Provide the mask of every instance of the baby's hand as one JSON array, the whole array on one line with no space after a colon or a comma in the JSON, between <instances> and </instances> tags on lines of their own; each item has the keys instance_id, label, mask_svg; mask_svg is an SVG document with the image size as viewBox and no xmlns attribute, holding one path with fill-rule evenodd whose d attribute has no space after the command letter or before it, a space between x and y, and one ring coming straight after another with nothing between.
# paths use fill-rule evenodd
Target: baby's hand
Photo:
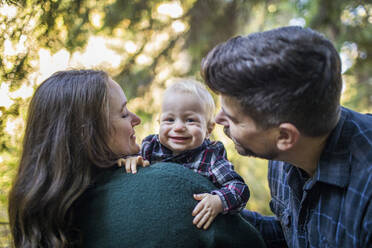
<instances>
[{"instance_id":1,"label":"baby's hand","mask_svg":"<svg viewBox=\"0 0 372 248\"><path fill-rule=\"evenodd\" d=\"M145 167L150 165L148 164L150 164L148 160L145 160L141 157L143 156L134 156L132 157L122 158L118 159L117 163L119 167L123 167L121 166L125 165L126 172L128 173L132 172L134 175L137 171L137 165L139 165Z\"/></svg>"},{"instance_id":2,"label":"baby's hand","mask_svg":"<svg viewBox=\"0 0 372 248\"><path fill-rule=\"evenodd\" d=\"M193 224L200 228L202 227L206 230L210 225L216 216L223 211L222 201L218 195L213 195L208 193L205 193L201 194L194 194L194 199L200 201L196 206L191 215L196 217L193 220Z\"/></svg>"}]
</instances>

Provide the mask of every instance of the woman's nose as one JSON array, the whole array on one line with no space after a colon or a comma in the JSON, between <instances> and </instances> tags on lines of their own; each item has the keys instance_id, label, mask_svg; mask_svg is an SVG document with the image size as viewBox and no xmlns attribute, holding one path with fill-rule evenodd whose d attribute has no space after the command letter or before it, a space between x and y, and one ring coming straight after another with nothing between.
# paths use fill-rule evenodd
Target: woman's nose
<instances>
[{"instance_id":1,"label":"woman's nose","mask_svg":"<svg viewBox=\"0 0 372 248\"><path fill-rule=\"evenodd\" d=\"M136 126L140 124L141 123L141 119L136 115L137 114L131 113L132 114L132 118L131 122L132 126Z\"/></svg>"}]
</instances>

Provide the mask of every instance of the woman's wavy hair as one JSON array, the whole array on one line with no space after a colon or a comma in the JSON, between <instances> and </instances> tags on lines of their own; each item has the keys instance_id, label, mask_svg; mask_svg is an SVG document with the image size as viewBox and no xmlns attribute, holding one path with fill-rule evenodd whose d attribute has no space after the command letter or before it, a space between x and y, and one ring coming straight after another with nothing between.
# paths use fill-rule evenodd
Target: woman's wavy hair
<instances>
[{"instance_id":1,"label":"woman's wavy hair","mask_svg":"<svg viewBox=\"0 0 372 248\"><path fill-rule=\"evenodd\" d=\"M55 73L41 84L36 91L29 106L22 153L17 174L9 196L9 218L14 247L72 247L77 245L79 241L79 232L73 228L73 211L74 205L82 194L94 181L94 176L100 169L112 166L115 157L108 145L108 139L110 134L108 90L108 83L109 77L104 71L86 70L70 70Z\"/></svg>"}]
</instances>

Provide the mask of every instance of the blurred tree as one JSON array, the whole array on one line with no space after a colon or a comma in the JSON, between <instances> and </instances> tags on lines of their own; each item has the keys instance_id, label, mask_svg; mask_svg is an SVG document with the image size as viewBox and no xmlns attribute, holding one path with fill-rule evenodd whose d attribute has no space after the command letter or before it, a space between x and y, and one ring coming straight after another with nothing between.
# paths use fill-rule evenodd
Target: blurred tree
<instances>
[{"instance_id":1,"label":"blurred tree","mask_svg":"<svg viewBox=\"0 0 372 248\"><path fill-rule=\"evenodd\" d=\"M20 144L27 104L34 88L47 76L41 72L53 67L43 61L43 56L65 56L70 64L55 69L86 66L104 68L123 86L128 97L131 98L130 107L142 117L143 124L138 131L140 137L157 130L157 115L160 104L160 94L171 78L192 76L200 79L199 71L200 61L213 46L235 35L265 30L289 24L308 26L325 33L334 42L341 53L346 84L343 99L344 104L360 111L372 111L372 78L370 70L372 62L372 4L368 1L334 0L335 1L283 0L186 0L182 1L144 0L123 1L119 0L100 1L88 0L53 0L49 1L35 0L1 0L0 8L0 93L0 219L6 219L5 209L7 192L14 174L20 152ZM267 202L269 198L266 179L266 161L237 156L232 144L223 134L221 129L217 128L214 137L227 144L229 157L252 189L252 197L247 207L266 213L270 213ZM77 62L85 56L84 52L88 50L97 57L105 57L109 59L98 64L88 59L82 62ZM91 44L99 41L98 36L103 40L107 50ZM114 61L113 57L109 57L108 51L113 51L119 59Z\"/></svg>"},{"instance_id":2,"label":"blurred tree","mask_svg":"<svg viewBox=\"0 0 372 248\"><path fill-rule=\"evenodd\" d=\"M345 87L355 87L358 93L347 97L343 103L355 109L363 111L372 111L372 78L370 70L372 63L372 1L366 1L339 0L331 1L325 1L317 0L315 1L299 1L299 13L303 15L309 26L324 33L333 40L336 46L342 53L344 60L343 68L346 75L351 76L350 80L355 82L351 85L348 85L349 81L346 81Z\"/></svg>"}]
</instances>

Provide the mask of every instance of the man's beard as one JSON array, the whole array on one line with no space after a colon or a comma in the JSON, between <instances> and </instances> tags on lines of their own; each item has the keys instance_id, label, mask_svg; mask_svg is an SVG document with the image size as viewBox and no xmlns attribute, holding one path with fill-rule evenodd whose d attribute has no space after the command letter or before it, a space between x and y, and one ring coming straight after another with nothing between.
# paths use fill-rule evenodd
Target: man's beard
<instances>
[{"instance_id":1,"label":"man's beard","mask_svg":"<svg viewBox=\"0 0 372 248\"><path fill-rule=\"evenodd\" d=\"M235 139L230 135L229 129L225 127L224 130L224 132L234 143L236 151L241 155L244 156L259 158L263 159L272 160L278 157L278 153L272 149L269 151L262 154L259 154L254 152L250 149L243 146Z\"/></svg>"}]
</instances>

